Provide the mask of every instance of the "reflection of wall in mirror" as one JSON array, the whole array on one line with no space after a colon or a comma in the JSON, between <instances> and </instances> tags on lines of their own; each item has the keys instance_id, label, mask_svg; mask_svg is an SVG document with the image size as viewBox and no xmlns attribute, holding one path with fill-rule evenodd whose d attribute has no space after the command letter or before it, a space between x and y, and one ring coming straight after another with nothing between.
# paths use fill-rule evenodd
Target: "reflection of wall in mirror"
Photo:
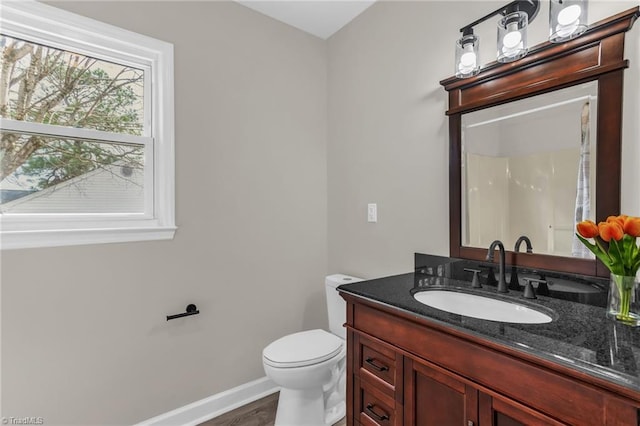
<instances>
[{"instance_id":1,"label":"reflection of wall in mirror","mask_svg":"<svg viewBox=\"0 0 640 426\"><path fill-rule=\"evenodd\" d=\"M569 148L562 150L509 158L510 175L509 184L509 202L510 208L508 241L515 241L521 234L526 234L531 240L536 252L570 256L573 233L573 219L575 204L575 187L578 168L579 148Z\"/></svg>"},{"instance_id":2,"label":"reflection of wall in mirror","mask_svg":"<svg viewBox=\"0 0 640 426\"><path fill-rule=\"evenodd\" d=\"M463 155L465 159L462 163L462 190L464 195L461 200L462 204L462 212L467 212L462 217L462 244L466 246L483 247L488 246L494 240L505 233L506 220L508 213L506 177L506 159L500 157L500 150L499 143L500 137L497 126L480 126L469 129L463 128Z\"/></svg>"},{"instance_id":3,"label":"reflection of wall in mirror","mask_svg":"<svg viewBox=\"0 0 640 426\"><path fill-rule=\"evenodd\" d=\"M500 157L482 156L470 153L467 157L467 172L470 180L475 184L467 189L468 217L468 236L464 245L476 247L487 247L494 239L500 239L510 247L520 235L526 234L530 238L537 253L551 253L570 256L573 231L573 215L575 203L575 190L570 190L570 185L575 185L578 166L576 159L580 153L578 147L553 152L510 157Z\"/></svg>"},{"instance_id":4,"label":"reflection of wall in mirror","mask_svg":"<svg viewBox=\"0 0 640 426\"><path fill-rule=\"evenodd\" d=\"M493 240L503 238L508 232L509 201L508 190L508 159L503 157L485 156L468 153L466 160L466 167L469 185L467 187L467 224L466 241L463 241L463 245L477 247L488 247Z\"/></svg>"}]
</instances>

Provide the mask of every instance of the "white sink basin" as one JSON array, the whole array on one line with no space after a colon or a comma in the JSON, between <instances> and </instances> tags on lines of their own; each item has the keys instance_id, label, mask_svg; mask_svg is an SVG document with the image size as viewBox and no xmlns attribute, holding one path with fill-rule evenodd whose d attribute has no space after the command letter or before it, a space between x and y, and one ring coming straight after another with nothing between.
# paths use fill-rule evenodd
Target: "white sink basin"
<instances>
[{"instance_id":1,"label":"white sink basin","mask_svg":"<svg viewBox=\"0 0 640 426\"><path fill-rule=\"evenodd\" d=\"M534 309L518 304L472 294L440 290L428 290L414 294L414 298L419 302L434 308L460 315L476 318L495 321L512 323L533 324L548 323L552 321L552 317Z\"/></svg>"}]
</instances>

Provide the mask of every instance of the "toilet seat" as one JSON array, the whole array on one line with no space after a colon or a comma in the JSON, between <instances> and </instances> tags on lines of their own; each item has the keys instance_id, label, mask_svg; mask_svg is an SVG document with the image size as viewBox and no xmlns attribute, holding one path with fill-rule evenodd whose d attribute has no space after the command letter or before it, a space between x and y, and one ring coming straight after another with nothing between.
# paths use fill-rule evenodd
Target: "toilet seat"
<instances>
[{"instance_id":1,"label":"toilet seat","mask_svg":"<svg viewBox=\"0 0 640 426\"><path fill-rule=\"evenodd\" d=\"M263 350L263 359L265 363L273 367L280 368L291 368L308 366L320 363L330 359L339 354L343 348L344 341L338 337L321 329L316 329L292 334L283 337L273 342Z\"/></svg>"}]
</instances>

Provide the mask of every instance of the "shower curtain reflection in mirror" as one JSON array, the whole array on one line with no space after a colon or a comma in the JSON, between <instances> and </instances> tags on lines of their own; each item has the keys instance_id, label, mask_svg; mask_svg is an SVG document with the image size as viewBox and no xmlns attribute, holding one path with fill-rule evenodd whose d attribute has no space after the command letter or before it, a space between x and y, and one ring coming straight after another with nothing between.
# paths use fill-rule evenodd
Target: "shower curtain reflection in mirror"
<instances>
[{"instance_id":1,"label":"shower curtain reflection in mirror","mask_svg":"<svg viewBox=\"0 0 640 426\"><path fill-rule=\"evenodd\" d=\"M590 103L586 102L582 108L580 120L581 120L581 128L580 139L581 143L577 183L577 192L575 206L574 230L576 224L580 222L591 218L590 169ZM588 258L596 258L580 241L574 233L572 244L572 254L575 257Z\"/></svg>"}]
</instances>

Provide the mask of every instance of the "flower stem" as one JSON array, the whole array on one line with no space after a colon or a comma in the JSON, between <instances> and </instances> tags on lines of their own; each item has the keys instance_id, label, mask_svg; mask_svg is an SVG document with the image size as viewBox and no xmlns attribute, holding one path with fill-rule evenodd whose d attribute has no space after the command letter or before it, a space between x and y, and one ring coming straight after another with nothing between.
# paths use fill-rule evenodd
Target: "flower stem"
<instances>
[{"instance_id":1,"label":"flower stem","mask_svg":"<svg viewBox=\"0 0 640 426\"><path fill-rule=\"evenodd\" d=\"M618 313L616 314L616 318L622 321L633 321L633 319L630 315L630 306L632 298L632 294L634 287L634 277L628 277L614 274L614 281L618 290L619 302Z\"/></svg>"}]
</instances>

